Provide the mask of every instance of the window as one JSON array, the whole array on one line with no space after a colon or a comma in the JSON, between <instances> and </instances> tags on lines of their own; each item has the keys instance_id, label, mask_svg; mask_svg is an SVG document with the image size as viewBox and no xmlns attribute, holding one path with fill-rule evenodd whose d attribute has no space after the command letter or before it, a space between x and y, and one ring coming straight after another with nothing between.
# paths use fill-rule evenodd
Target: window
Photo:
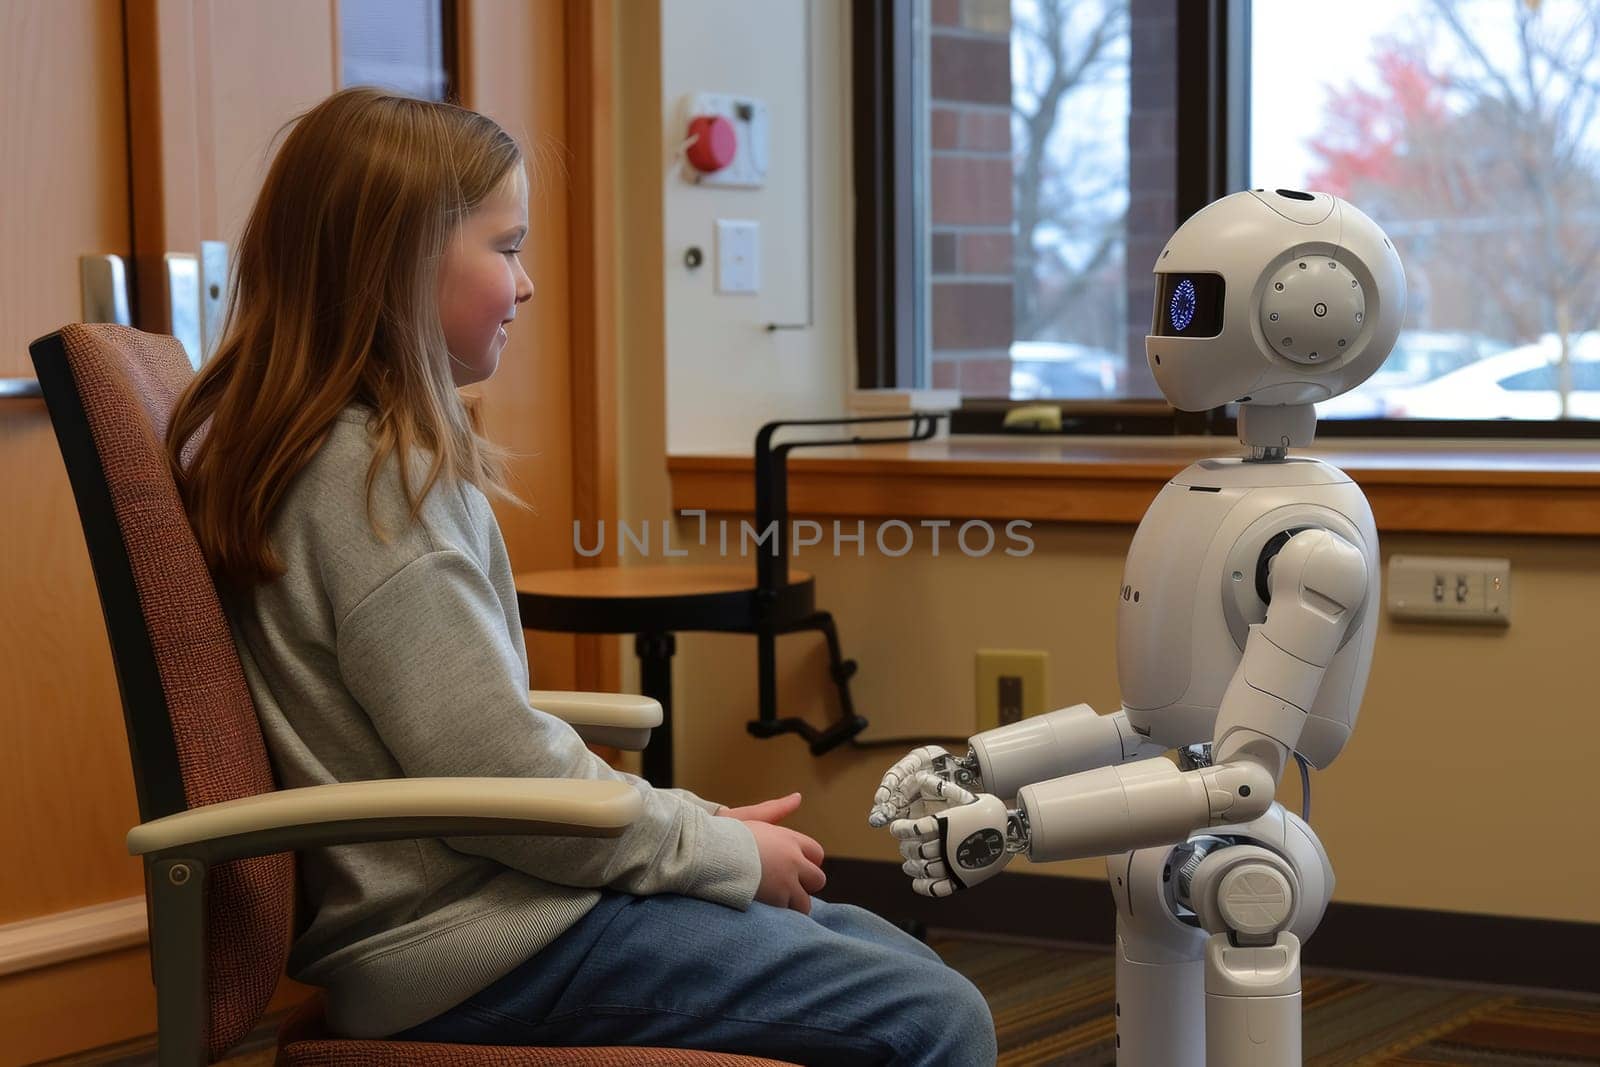
<instances>
[{"instance_id":1,"label":"window","mask_svg":"<svg viewBox=\"0 0 1600 1067\"><path fill-rule=\"evenodd\" d=\"M1319 53L1343 57L1339 64L1305 64L1301 47L1307 26L1302 5L1255 3L1251 13L1250 171L1252 184L1322 189L1346 198L1372 216L1395 242L1408 276L1406 323L1386 367L1360 388L1323 406L1324 417L1593 419L1578 397L1586 349L1600 337L1600 86L1600 4L1589 0L1546 0L1542 3L1474 0L1363 0L1341 4L1339 17L1318 20ZM1540 366L1495 380L1465 371L1475 363L1526 365ZM1502 391L1547 393L1547 404L1500 397Z\"/></svg>"},{"instance_id":2,"label":"window","mask_svg":"<svg viewBox=\"0 0 1600 1067\"><path fill-rule=\"evenodd\" d=\"M914 0L882 6L904 20L902 48L910 74L898 88L903 128L897 131L911 181L910 209L899 211L913 238L902 248L916 311L903 330L913 358L898 361L904 385L960 389L972 399L1106 399L1159 396L1142 354L1152 292L1148 265L1168 235L1173 208L1174 13L1123 0Z\"/></svg>"},{"instance_id":3,"label":"window","mask_svg":"<svg viewBox=\"0 0 1600 1067\"><path fill-rule=\"evenodd\" d=\"M340 49L344 86L373 85L429 100L446 101L452 92L454 5L452 0L340 0Z\"/></svg>"},{"instance_id":4,"label":"window","mask_svg":"<svg viewBox=\"0 0 1600 1067\"><path fill-rule=\"evenodd\" d=\"M1322 432L1600 435L1589 397L1591 344L1600 353L1600 0L1424 0L1254 4L1243 0L888 0L854 6L858 233L857 316L861 386L958 388L964 400L956 431L994 432L1017 402L1059 401L1066 428L1095 432L1231 432L1231 411L1174 413L1157 392L1143 355L1154 295L1150 266L1179 221L1215 198L1253 185L1327 189L1372 214L1396 243L1409 276L1408 318L1392 356L1364 386L1321 406ZM1506 381L1549 365L1553 385L1506 385ZM1303 41L1316 25L1317 53L1340 61L1308 64ZM1468 373L1494 359L1504 374Z\"/></svg>"}]
</instances>

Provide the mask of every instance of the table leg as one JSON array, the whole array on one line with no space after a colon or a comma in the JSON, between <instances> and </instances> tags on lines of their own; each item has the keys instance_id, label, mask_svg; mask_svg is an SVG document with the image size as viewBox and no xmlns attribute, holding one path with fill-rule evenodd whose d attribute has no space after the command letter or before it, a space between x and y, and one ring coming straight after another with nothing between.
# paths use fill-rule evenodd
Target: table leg
<instances>
[{"instance_id":1,"label":"table leg","mask_svg":"<svg viewBox=\"0 0 1600 1067\"><path fill-rule=\"evenodd\" d=\"M672 717L672 658L675 652L675 636L670 633L641 633L636 635L635 648L640 664L642 694L659 702L663 712L662 724L652 732L651 740L642 754L642 776L655 787L668 788L673 785Z\"/></svg>"}]
</instances>

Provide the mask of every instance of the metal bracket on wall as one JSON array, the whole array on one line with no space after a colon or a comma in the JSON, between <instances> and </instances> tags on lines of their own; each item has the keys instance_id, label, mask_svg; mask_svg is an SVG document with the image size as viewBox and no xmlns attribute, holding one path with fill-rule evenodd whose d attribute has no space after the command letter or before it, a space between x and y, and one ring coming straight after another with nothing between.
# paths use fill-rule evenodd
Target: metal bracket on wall
<instances>
[{"instance_id":1,"label":"metal bracket on wall","mask_svg":"<svg viewBox=\"0 0 1600 1067\"><path fill-rule=\"evenodd\" d=\"M169 321L172 335L182 343L193 367L196 371L214 351L222 329L228 283L228 245L218 241L201 241L201 255L169 252L165 254Z\"/></svg>"},{"instance_id":2,"label":"metal bracket on wall","mask_svg":"<svg viewBox=\"0 0 1600 1067\"><path fill-rule=\"evenodd\" d=\"M114 254L80 256L80 274L82 294L82 321L88 323L112 323L128 326L133 325L128 294L126 266L122 256Z\"/></svg>"},{"instance_id":3,"label":"metal bracket on wall","mask_svg":"<svg viewBox=\"0 0 1600 1067\"><path fill-rule=\"evenodd\" d=\"M132 322L128 292L125 260L118 254L80 255L81 321L89 323L104 322L130 326ZM0 378L0 400L37 400L42 398L42 392L36 378Z\"/></svg>"},{"instance_id":4,"label":"metal bracket on wall","mask_svg":"<svg viewBox=\"0 0 1600 1067\"><path fill-rule=\"evenodd\" d=\"M193 368L198 371L203 357L201 330L200 287L199 263L196 256L190 253L166 252L164 258L168 308L168 320L170 332L182 345Z\"/></svg>"},{"instance_id":5,"label":"metal bracket on wall","mask_svg":"<svg viewBox=\"0 0 1600 1067\"><path fill-rule=\"evenodd\" d=\"M200 261L202 361L209 359L214 352L220 339L228 290L229 261L227 244L220 241L201 241Z\"/></svg>"},{"instance_id":6,"label":"metal bracket on wall","mask_svg":"<svg viewBox=\"0 0 1600 1067\"><path fill-rule=\"evenodd\" d=\"M27 378L0 378L0 400L34 400L42 398L42 394L39 384L35 379Z\"/></svg>"}]
</instances>

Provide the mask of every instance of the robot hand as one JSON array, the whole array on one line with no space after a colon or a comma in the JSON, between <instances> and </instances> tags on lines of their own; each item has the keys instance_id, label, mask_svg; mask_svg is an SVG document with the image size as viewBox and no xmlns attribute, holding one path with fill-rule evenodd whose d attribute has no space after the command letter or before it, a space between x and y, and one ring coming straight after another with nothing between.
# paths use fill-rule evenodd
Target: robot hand
<instances>
[{"instance_id":1,"label":"robot hand","mask_svg":"<svg viewBox=\"0 0 1600 1067\"><path fill-rule=\"evenodd\" d=\"M905 859L902 870L913 879L913 891L929 897L946 897L958 889L969 888L999 873L1008 863L1013 852L1026 849L1026 829L1019 812L1009 811L998 797L991 794L974 795L958 785L941 779L929 771L917 776L918 789L928 800L953 801L951 807L916 819L899 819L890 824L891 833L900 841L900 850Z\"/></svg>"},{"instance_id":2,"label":"robot hand","mask_svg":"<svg viewBox=\"0 0 1600 1067\"><path fill-rule=\"evenodd\" d=\"M920 776L925 774L960 787L970 800L971 794L966 787L981 788L975 758L970 750L965 758L957 759L940 747L929 745L914 750L891 767L875 793L873 807L868 819L870 827L881 828L896 819L922 816L929 810L927 802L938 798L927 796L919 783Z\"/></svg>"}]
</instances>

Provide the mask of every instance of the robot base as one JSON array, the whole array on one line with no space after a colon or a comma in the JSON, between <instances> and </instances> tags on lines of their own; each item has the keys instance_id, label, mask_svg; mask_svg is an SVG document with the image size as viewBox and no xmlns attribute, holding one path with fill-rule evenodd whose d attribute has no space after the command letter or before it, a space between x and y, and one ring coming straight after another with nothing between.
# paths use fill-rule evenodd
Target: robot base
<instances>
[{"instance_id":1,"label":"robot base","mask_svg":"<svg viewBox=\"0 0 1600 1067\"><path fill-rule=\"evenodd\" d=\"M1229 933L1213 934L1206 946L1205 975L1205 1046L1208 1065L1274 1066L1302 1065L1300 941L1293 933L1282 932L1273 945L1246 947L1232 946Z\"/></svg>"},{"instance_id":2,"label":"robot base","mask_svg":"<svg viewBox=\"0 0 1600 1067\"><path fill-rule=\"evenodd\" d=\"M1183 865L1184 851L1165 845L1108 858L1108 875L1117 905L1116 1014L1118 1067L1299 1067L1301 1060L1300 943L1314 931L1332 894L1333 879L1321 842L1301 819L1276 804L1262 817L1244 826L1215 828L1195 837L1227 841ZM1277 909L1282 918L1272 933L1255 929L1236 932L1218 918L1253 892L1262 892L1267 910ZM1212 901L1195 901L1200 917L1179 906L1180 884L1187 879ZM1231 865L1233 874L1215 878L1207 872ZM1219 911L1215 897L1230 897ZM1245 899L1244 908L1254 911L1256 901Z\"/></svg>"},{"instance_id":3,"label":"robot base","mask_svg":"<svg viewBox=\"0 0 1600 1067\"><path fill-rule=\"evenodd\" d=\"M1130 925L1119 911L1117 930L1116 989L1117 1067L1206 1067L1205 934L1204 930L1187 928L1194 946L1185 951L1158 938L1141 937L1143 931Z\"/></svg>"}]
</instances>

